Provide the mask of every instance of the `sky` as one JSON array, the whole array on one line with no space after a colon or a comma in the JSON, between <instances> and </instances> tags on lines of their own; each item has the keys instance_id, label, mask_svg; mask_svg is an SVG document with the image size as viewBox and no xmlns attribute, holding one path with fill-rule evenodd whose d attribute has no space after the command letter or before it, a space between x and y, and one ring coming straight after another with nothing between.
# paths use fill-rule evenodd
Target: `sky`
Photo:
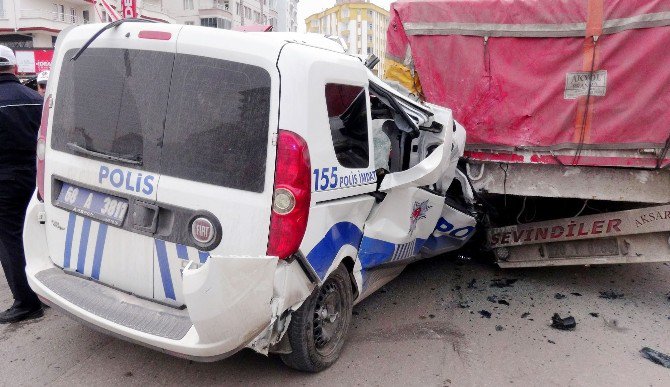
<instances>
[{"instance_id":1,"label":"sky","mask_svg":"<svg viewBox=\"0 0 670 387\"><path fill-rule=\"evenodd\" d=\"M305 32L305 19L312 14L320 12L331 7L335 4L335 0L300 0L298 4L298 32ZM387 10L390 10L390 5L393 0L372 0L371 2Z\"/></svg>"}]
</instances>

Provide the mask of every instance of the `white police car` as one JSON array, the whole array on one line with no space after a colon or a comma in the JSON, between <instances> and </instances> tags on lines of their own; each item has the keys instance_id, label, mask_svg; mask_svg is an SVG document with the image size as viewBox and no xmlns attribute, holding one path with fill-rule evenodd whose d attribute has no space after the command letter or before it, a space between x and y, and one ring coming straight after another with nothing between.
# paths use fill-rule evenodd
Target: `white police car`
<instances>
[{"instance_id":1,"label":"white police car","mask_svg":"<svg viewBox=\"0 0 670 387\"><path fill-rule=\"evenodd\" d=\"M114 335L179 356L205 361L224 358L247 346L261 353L278 353L289 366L308 371L322 370L337 360L351 322L352 306L398 275L409 262L461 247L475 232L471 190L456 164L464 149L465 134L447 109L413 103L376 78L358 58L346 55L340 45L322 36L272 33L243 33L202 27L128 22L109 25L86 25L69 30L59 37L47 93L38 149L38 189L30 205L25 228L27 268L30 284L44 301L93 326Z\"/></svg>"}]
</instances>

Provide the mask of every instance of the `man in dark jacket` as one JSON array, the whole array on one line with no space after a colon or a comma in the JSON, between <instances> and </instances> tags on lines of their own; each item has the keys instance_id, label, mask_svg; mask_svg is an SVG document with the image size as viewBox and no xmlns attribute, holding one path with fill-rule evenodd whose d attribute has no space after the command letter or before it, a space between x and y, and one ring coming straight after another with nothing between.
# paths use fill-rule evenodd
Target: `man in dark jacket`
<instances>
[{"instance_id":1,"label":"man in dark jacket","mask_svg":"<svg viewBox=\"0 0 670 387\"><path fill-rule=\"evenodd\" d=\"M35 293L29 287L25 271L25 259L22 234L26 209L35 188L36 174L36 144L42 109L42 97L36 92L22 85L16 75L16 58L12 50L0 44L0 261L13 296L14 302L11 308L0 314L0 323L11 323L43 316L42 305Z\"/></svg>"}]
</instances>

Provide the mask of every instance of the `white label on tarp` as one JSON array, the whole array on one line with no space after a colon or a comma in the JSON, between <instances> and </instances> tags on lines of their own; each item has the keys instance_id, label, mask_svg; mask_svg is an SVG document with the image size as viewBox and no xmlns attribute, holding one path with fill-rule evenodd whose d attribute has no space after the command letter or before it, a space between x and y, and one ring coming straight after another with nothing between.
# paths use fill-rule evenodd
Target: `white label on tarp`
<instances>
[{"instance_id":1,"label":"white label on tarp","mask_svg":"<svg viewBox=\"0 0 670 387\"><path fill-rule=\"evenodd\" d=\"M607 87L607 70L600 70L592 73L588 72L571 72L566 74L566 84L565 88L564 99L575 99L581 96L585 96L589 95L589 83L591 83L590 88L590 96L605 96Z\"/></svg>"}]
</instances>

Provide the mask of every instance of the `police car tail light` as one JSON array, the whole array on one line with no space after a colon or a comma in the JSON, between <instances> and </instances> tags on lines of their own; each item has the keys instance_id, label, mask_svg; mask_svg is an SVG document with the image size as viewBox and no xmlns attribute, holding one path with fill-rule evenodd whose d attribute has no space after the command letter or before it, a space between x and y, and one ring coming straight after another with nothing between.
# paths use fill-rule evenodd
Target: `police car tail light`
<instances>
[{"instance_id":1,"label":"police car tail light","mask_svg":"<svg viewBox=\"0 0 670 387\"><path fill-rule=\"evenodd\" d=\"M297 251L303 239L307 225L311 195L311 167L308 147L304 139L295 133L281 129L278 134L274 192L267 255L285 259Z\"/></svg>"},{"instance_id":2,"label":"police car tail light","mask_svg":"<svg viewBox=\"0 0 670 387\"><path fill-rule=\"evenodd\" d=\"M43 201L45 196L44 193L45 165L46 142L49 119L49 116L51 104L51 95L49 95L44 102L42 116L38 134L37 149L37 180L38 200Z\"/></svg>"}]
</instances>

